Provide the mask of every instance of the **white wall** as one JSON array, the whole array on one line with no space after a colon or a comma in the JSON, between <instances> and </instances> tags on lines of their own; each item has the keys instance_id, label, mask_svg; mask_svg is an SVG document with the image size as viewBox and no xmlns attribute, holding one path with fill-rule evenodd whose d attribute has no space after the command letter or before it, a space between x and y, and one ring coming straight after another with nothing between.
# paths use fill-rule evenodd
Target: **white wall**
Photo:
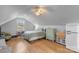
<instances>
[{"instance_id":1,"label":"white wall","mask_svg":"<svg viewBox=\"0 0 79 59\"><path fill-rule=\"evenodd\" d=\"M66 30L66 26L64 25L40 25L38 29L51 27L52 28L56 28L57 31L65 31Z\"/></svg>"},{"instance_id":2,"label":"white wall","mask_svg":"<svg viewBox=\"0 0 79 59\"><path fill-rule=\"evenodd\" d=\"M20 19L18 20L23 20L25 23L24 28L25 26L25 31L32 30L34 30L34 25L24 19L18 18L15 19L2 25L1 26L1 31L4 32L8 32L12 34L16 34L17 30L17 20Z\"/></svg>"},{"instance_id":3,"label":"white wall","mask_svg":"<svg viewBox=\"0 0 79 59\"><path fill-rule=\"evenodd\" d=\"M9 22L2 25L1 27L1 31L4 32L10 32L11 34L15 34L17 29L16 26L17 25L16 20L13 20Z\"/></svg>"}]
</instances>

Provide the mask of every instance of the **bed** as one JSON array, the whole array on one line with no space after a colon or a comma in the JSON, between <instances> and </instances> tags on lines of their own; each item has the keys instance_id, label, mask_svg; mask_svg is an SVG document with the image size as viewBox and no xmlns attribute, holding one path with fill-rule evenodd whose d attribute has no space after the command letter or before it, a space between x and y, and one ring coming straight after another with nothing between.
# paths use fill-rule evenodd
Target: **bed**
<instances>
[{"instance_id":1,"label":"bed","mask_svg":"<svg viewBox=\"0 0 79 59\"><path fill-rule=\"evenodd\" d=\"M43 38L45 37L45 32L41 31L25 31L23 35L24 39L25 39L29 41L31 41Z\"/></svg>"}]
</instances>

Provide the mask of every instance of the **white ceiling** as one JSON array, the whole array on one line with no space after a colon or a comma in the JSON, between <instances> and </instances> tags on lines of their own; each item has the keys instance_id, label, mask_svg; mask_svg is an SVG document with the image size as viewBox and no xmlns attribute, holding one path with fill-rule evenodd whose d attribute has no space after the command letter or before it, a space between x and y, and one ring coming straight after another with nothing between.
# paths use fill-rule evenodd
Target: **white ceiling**
<instances>
[{"instance_id":1,"label":"white ceiling","mask_svg":"<svg viewBox=\"0 0 79 59\"><path fill-rule=\"evenodd\" d=\"M73 22L79 22L79 6L77 5L49 5L51 6L48 5L44 7L48 10L48 14L47 12L46 14L41 16L36 16L34 13L33 15L32 8L36 6L32 5L0 5L0 23L2 23L10 19L15 16L17 16L18 13L18 16L22 15L20 16L27 15L25 16L27 20L32 22L33 23L41 25L59 25L68 23Z\"/></svg>"}]
</instances>

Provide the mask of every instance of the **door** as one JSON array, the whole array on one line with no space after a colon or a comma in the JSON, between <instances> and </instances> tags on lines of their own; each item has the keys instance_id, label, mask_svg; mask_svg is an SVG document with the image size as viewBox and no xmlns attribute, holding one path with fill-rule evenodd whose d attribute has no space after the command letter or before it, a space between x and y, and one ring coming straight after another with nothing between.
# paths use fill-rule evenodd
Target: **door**
<instances>
[{"instance_id":1,"label":"door","mask_svg":"<svg viewBox=\"0 0 79 59\"><path fill-rule=\"evenodd\" d=\"M72 50L77 51L78 50L78 46L77 42L78 38L76 37L78 37L77 26L70 25L72 26L67 26L66 29L66 37L65 44L66 42L66 47Z\"/></svg>"}]
</instances>

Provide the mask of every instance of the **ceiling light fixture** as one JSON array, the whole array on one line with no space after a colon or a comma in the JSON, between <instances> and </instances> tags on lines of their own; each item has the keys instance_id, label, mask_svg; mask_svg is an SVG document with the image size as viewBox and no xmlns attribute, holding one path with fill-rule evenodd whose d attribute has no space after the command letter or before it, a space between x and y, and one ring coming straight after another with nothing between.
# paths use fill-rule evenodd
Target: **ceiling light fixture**
<instances>
[{"instance_id":1,"label":"ceiling light fixture","mask_svg":"<svg viewBox=\"0 0 79 59\"><path fill-rule=\"evenodd\" d=\"M44 6L37 6L34 8L33 9L32 11L36 14L35 15L39 16L45 14L47 11Z\"/></svg>"}]
</instances>

